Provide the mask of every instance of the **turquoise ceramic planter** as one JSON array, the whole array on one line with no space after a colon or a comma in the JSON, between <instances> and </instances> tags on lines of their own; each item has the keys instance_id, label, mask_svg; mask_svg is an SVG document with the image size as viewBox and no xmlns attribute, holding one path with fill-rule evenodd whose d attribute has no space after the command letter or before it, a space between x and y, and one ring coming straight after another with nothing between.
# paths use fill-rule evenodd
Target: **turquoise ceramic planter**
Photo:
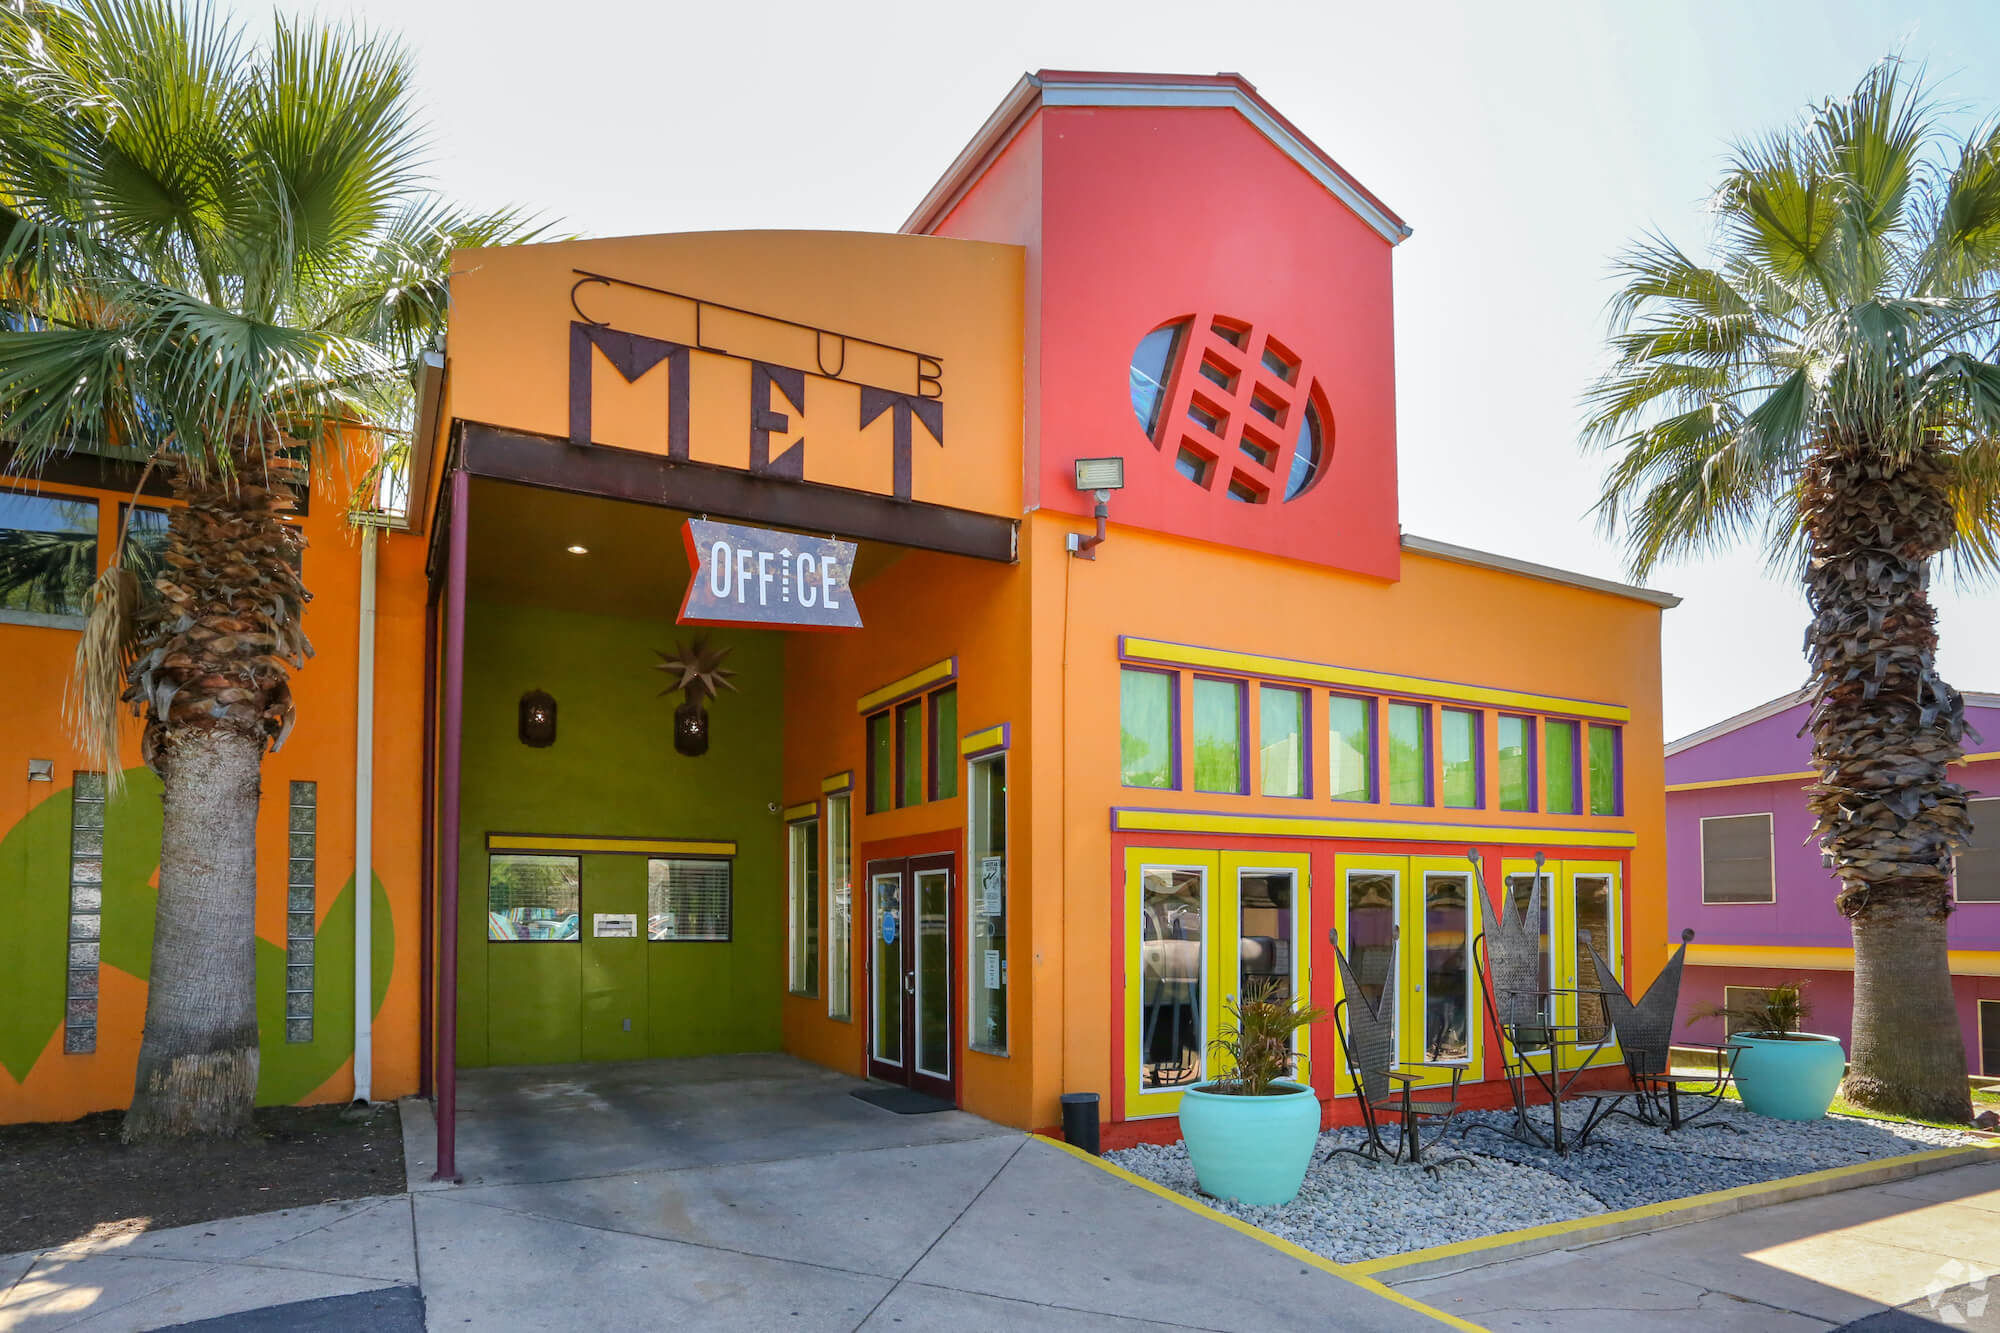
<instances>
[{"instance_id":1,"label":"turquoise ceramic planter","mask_svg":"<svg viewBox=\"0 0 2000 1333\"><path fill-rule=\"evenodd\" d=\"M1845 1055L1839 1039L1828 1035L1800 1033L1787 1040L1743 1034L1733 1037L1730 1044L1740 1049L1735 1068L1735 1080L1745 1109L1761 1115L1796 1122L1823 1119L1845 1071Z\"/></svg>"},{"instance_id":2,"label":"turquoise ceramic planter","mask_svg":"<svg viewBox=\"0 0 2000 1333\"><path fill-rule=\"evenodd\" d=\"M1271 1086L1289 1089L1284 1095L1236 1096L1203 1091L1209 1084L1197 1084L1183 1094L1178 1119L1201 1189L1210 1195L1250 1205L1271 1206L1289 1202L1297 1195L1311 1160L1320 1127L1321 1105L1311 1087L1282 1081Z\"/></svg>"}]
</instances>

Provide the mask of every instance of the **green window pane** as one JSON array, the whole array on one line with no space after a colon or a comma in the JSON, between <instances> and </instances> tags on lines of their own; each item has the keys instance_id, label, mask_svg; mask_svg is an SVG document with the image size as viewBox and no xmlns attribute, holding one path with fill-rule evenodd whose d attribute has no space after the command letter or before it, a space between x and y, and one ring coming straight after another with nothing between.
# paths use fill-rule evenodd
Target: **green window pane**
<instances>
[{"instance_id":1,"label":"green window pane","mask_svg":"<svg viewBox=\"0 0 2000 1333\"><path fill-rule=\"evenodd\" d=\"M896 739L898 763L897 806L921 805L925 786L925 754L922 729L922 700L913 700L898 707L895 711Z\"/></svg>"},{"instance_id":2,"label":"green window pane","mask_svg":"<svg viewBox=\"0 0 2000 1333\"><path fill-rule=\"evenodd\" d=\"M958 767L957 742L958 730L955 686L932 694L931 727L931 747L935 786L931 797L938 800L955 798L957 791Z\"/></svg>"},{"instance_id":3,"label":"green window pane","mask_svg":"<svg viewBox=\"0 0 2000 1333\"><path fill-rule=\"evenodd\" d=\"M1554 813L1578 813L1577 765L1577 723L1550 719L1545 725L1548 810Z\"/></svg>"},{"instance_id":4,"label":"green window pane","mask_svg":"<svg viewBox=\"0 0 2000 1333\"><path fill-rule=\"evenodd\" d=\"M869 717L867 721L868 767L868 795L867 808L872 812L890 809L893 803L894 781L894 760L890 713L883 711Z\"/></svg>"},{"instance_id":5,"label":"green window pane","mask_svg":"<svg viewBox=\"0 0 2000 1333\"><path fill-rule=\"evenodd\" d=\"M1429 755L1428 712L1427 706L1392 702L1388 707L1389 770L1389 801L1394 804L1420 805L1429 804L1428 777Z\"/></svg>"},{"instance_id":6,"label":"green window pane","mask_svg":"<svg viewBox=\"0 0 2000 1333\"><path fill-rule=\"evenodd\" d=\"M1243 687L1240 683L1197 678L1193 683L1195 787L1198 791L1240 793L1243 789L1242 748L1242 705Z\"/></svg>"},{"instance_id":7,"label":"green window pane","mask_svg":"<svg viewBox=\"0 0 2000 1333\"><path fill-rule=\"evenodd\" d=\"M1372 754L1372 701L1336 695L1329 697L1330 782L1332 799L1347 801L1372 801L1373 797Z\"/></svg>"},{"instance_id":8,"label":"green window pane","mask_svg":"<svg viewBox=\"0 0 2000 1333\"><path fill-rule=\"evenodd\" d=\"M1448 807L1475 808L1481 805L1478 762L1480 715L1465 710L1445 709L1441 711L1440 732L1443 804Z\"/></svg>"},{"instance_id":9,"label":"green window pane","mask_svg":"<svg viewBox=\"0 0 2000 1333\"><path fill-rule=\"evenodd\" d=\"M1501 809L1511 811L1528 811L1533 809L1532 774L1532 720L1526 717L1503 715L1498 718L1498 770Z\"/></svg>"},{"instance_id":10,"label":"green window pane","mask_svg":"<svg viewBox=\"0 0 2000 1333\"><path fill-rule=\"evenodd\" d=\"M1263 685L1260 689L1260 791L1267 796L1297 797L1304 795L1304 720L1305 696L1302 691Z\"/></svg>"},{"instance_id":11,"label":"green window pane","mask_svg":"<svg viewBox=\"0 0 2000 1333\"><path fill-rule=\"evenodd\" d=\"M1590 813L1594 815L1615 815L1620 814L1618 760L1618 730L1613 727L1592 724L1588 729L1590 760Z\"/></svg>"},{"instance_id":12,"label":"green window pane","mask_svg":"<svg viewBox=\"0 0 2000 1333\"><path fill-rule=\"evenodd\" d=\"M1121 673L1121 772L1124 785L1165 789L1173 785L1173 680L1163 673L1125 669Z\"/></svg>"}]
</instances>

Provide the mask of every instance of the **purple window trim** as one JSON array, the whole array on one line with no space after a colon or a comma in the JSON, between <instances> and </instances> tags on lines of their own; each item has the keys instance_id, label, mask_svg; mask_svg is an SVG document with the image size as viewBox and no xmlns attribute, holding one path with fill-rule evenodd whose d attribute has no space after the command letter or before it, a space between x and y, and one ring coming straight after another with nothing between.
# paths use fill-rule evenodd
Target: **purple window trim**
<instances>
[{"instance_id":1,"label":"purple window trim","mask_svg":"<svg viewBox=\"0 0 2000 1333\"><path fill-rule=\"evenodd\" d=\"M1580 803L1582 809L1596 817L1622 817L1625 812L1624 790L1623 727L1615 724L1592 721L1580 728L1580 732L1586 739L1593 729L1602 729L1611 732L1612 758L1612 808L1606 815L1590 810L1588 800Z\"/></svg>"},{"instance_id":2,"label":"purple window trim","mask_svg":"<svg viewBox=\"0 0 2000 1333\"><path fill-rule=\"evenodd\" d=\"M1187 663L1160 659L1131 651L1128 645L1134 639L1203 651L1234 653L1249 651L1213 645L1181 644L1150 635L1121 634L1118 639L1118 656L1121 663L1142 664L1165 670L1190 670ZM1281 672L1255 672L1256 678L1299 685L1340 694L1353 694L1355 690L1306 675L1290 676ZM1440 703L1460 707L1482 707L1461 698L1425 694L1419 687L1401 691L1389 690L1381 697L1392 697L1402 701ZM1377 671L1373 668L1353 668L1407 682L1414 687L1430 684L1460 686L1470 689L1498 689L1476 682L1410 677L1398 673ZM1319 663L1262 653L1255 653L1266 660L1305 667L1349 669L1338 663ZM1573 699L1550 695L1544 697L1555 703L1583 704L1608 708L1627 708L1604 700ZM1538 715L1584 719L1586 715L1569 713L1559 708L1538 711ZM1620 720L1592 717L1585 719L1623 726Z\"/></svg>"},{"instance_id":3,"label":"purple window trim","mask_svg":"<svg viewBox=\"0 0 2000 1333\"><path fill-rule=\"evenodd\" d=\"M1271 796L1270 799L1294 799L1311 800L1313 795L1314 755L1311 706L1313 691L1296 686L1271 683L1260 680L1258 701L1260 754L1257 767L1258 777L1258 796L1270 796L1261 790L1261 747L1265 740L1261 733L1261 695L1264 690L1273 690L1296 695L1299 700L1300 736L1300 793L1294 797Z\"/></svg>"},{"instance_id":4,"label":"purple window trim","mask_svg":"<svg viewBox=\"0 0 2000 1333\"><path fill-rule=\"evenodd\" d=\"M1393 783L1385 782L1384 798L1386 803L1411 808L1436 806L1435 773L1438 758L1435 740L1435 705L1429 702L1405 698L1383 699L1382 716L1385 726L1393 708L1399 705L1411 707L1417 710L1421 728L1421 772L1423 787L1421 800L1414 802L1397 802L1390 793ZM1392 766L1394 751L1390 751Z\"/></svg>"},{"instance_id":5,"label":"purple window trim","mask_svg":"<svg viewBox=\"0 0 2000 1333\"><path fill-rule=\"evenodd\" d=\"M1237 698L1238 764L1235 788L1217 790L1199 789L1205 794L1218 795L1225 794L1248 795L1250 791L1248 754L1249 748L1249 695L1247 678L1215 675L1210 673L1194 673L1195 680L1227 685L1235 690Z\"/></svg>"},{"instance_id":6,"label":"purple window trim","mask_svg":"<svg viewBox=\"0 0 2000 1333\"><path fill-rule=\"evenodd\" d=\"M903 726L904 711L913 707L917 725L921 730L925 721L925 709L920 695L911 695L888 708L891 719L890 729L894 772L891 809L909 808L926 803L927 789L920 791L919 800L907 802L903 799L907 778ZM920 731L919 740L921 745L926 738Z\"/></svg>"},{"instance_id":7,"label":"purple window trim","mask_svg":"<svg viewBox=\"0 0 2000 1333\"><path fill-rule=\"evenodd\" d=\"M1441 808L1482 810L1486 808L1485 790L1484 711L1477 709L1444 706L1439 712L1440 731L1439 748L1440 771L1444 763L1441 725L1443 713L1462 713L1471 719L1471 746L1473 766L1473 803L1468 806L1446 805L1440 800Z\"/></svg>"},{"instance_id":8,"label":"purple window trim","mask_svg":"<svg viewBox=\"0 0 2000 1333\"><path fill-rule=\"evenodd\" d=\"M1380 700L1373 696L1352 694L1340 691L1328 691L1328 697L1355 700L1363 705L1366 722L1367 753L1364 760L1366 781L1365 796L1358 801L1331 795L1335 803L1348 805L1379 804L1382 786L1380 736L1381 718ZM1329 763L1331 763L1331 741L1329 741ZM1329 706L1329 728L1331 725L1331 706ZM1331 774L1329 769L1329 785L1331 788Z\"/></svg>"},{"instance_id":9,"label":"purple window trim","mask_svg":"<svg viewBox=\"0 0 2000 1333\"><path fill-rule=\"evenodd\" d=\"M1550 800L1547 813L1572 815L1581 814L1587 807L1586 777L1580 752L1584 738L1584 727L1577 718L1543 715L1541 728L1543 741L1542 750L1545 755L1550 752L1547 733L1550 723L1568 725L1571 729L1571 739L1569 747L1569 769L1571 781L1572 807L1568 809L1556 809Z\"/></svg>"},{"instance_id":10,"label":"purple window trim","mask_svg":"<svg viewBox=\"0 0 2000 1333\"><path fill-rule=\"evenodd\" d=\"M1500 720L1512 718L1523 722L1524 756L1524 776L1527 804L1524 811L1508 811L1501 795L1499 808L1510 813L1539 812L1542 804L1539 782L1538 746L1539 732L1536 714L1501 713L1496 715L1496 765L1499 761L1497 752Z\"/></svg>"},{"instance_id":11,"label":"purple window trim","mask_svg":"<svg viewBox=\"0 0 2000 1333\"><path fill-rule=\"evenodd\" d=\"M1180 790L1182 786L1182 763L1180 733L1180 690L1181 672L1143 667L1121 666L1121 672L1128 670L1144 674L1163 676L1168 680L1167 725L1169 744L1169 781L1166 787L1155 787L1148 784L1124 783L1121 763L1121 786L1128 789L1143 790Z\"/></svg>"}]
</instances>

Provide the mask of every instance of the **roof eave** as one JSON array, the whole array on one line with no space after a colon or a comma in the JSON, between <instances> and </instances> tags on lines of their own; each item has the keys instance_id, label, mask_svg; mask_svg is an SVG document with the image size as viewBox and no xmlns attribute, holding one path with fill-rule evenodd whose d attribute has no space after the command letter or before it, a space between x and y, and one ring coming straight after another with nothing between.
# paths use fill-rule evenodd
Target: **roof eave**
<instances>
[{"instance_id":1,"label":"roof eave","mask_svg":"<svg viewBox=\"0 0 2000 1333\"><path fill-rule=\"evenodd\" d=\"M1214 107L1234 110L1393 246L1413 234L1410 227L1262 97L1238 74L1206 76L1108 74L1046 70L1023 76L902 225L903 233L927 233L941 220L1041 107Z\"/></svg>"},{"instance_id":2,"label":"roof eave","mask_svg":"<svg viewBox=\"0 0 2000 1333\"><path fill-rule=\"evenodd\" d=\"M1663 610L1677 607L1683 601L1678 595L1631 585L1498 554L1405 533L1401 537L1401 549L1461 564L1504 572L1644 603Z\"/></svg>"}]
</instances>

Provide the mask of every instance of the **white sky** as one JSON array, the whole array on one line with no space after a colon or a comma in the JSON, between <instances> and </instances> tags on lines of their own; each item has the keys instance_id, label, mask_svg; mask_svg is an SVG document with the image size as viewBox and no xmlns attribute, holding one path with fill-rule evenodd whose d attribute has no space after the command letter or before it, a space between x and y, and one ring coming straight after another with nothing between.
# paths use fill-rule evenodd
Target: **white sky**
<instances>
[{"instance_id":1,"label":"white sky","mask_svg":"<svg viewBox=\"0 0 2000 1333\"><path fill-rule=\"evenodd\" d=\"M310 8L400 31L417 56L441 187L469 205L521 204L582 235L754 227L894 230L1024 70L1046 68L1240 73L1416 229L1394 261L1403 525L1412 532L1611 577L1623 577L1619 556L1587 520L1600 465L1577 454L1578 400L1601 356L1609 256L1651 226L1694 246L1727 140L1779 127L1810 101L1850 89L1872 60L1895 47L1929 64L1945 95L1977 117L2000 112L2000 5L1819 3L1559 4L1148 3L825 0L709 4L436 0L330 0ZM1657 573L1649 582L1687 598L1665 617L1665 708L1671 738L1802 684L1803 598L1746 552ZM1941 591L1943 673L1962 689L2000 690L2000 619L1993 590ZM224 0L260 22L270 0ZM1494 651L1533 652L1531 638Z\"/></svg>"}]
</instances>

